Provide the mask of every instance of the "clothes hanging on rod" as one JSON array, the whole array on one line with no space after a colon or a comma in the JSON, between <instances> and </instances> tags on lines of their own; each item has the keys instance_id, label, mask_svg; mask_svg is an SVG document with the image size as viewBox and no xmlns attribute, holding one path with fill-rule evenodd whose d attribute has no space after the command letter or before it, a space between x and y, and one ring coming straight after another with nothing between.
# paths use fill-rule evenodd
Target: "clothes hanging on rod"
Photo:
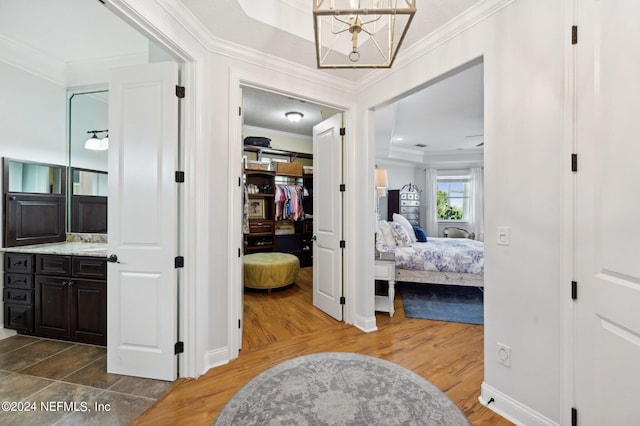
<instances>
[{"instance_id":1,"label":"clothes hanging on rod","mask_svg":"<svg viewBox=\"0 0 640 426\"><path fill-rule=\"evenodd\" d=\"M243 185L243 219L242 226L243 234L250 234L249 217L248 211L249 201L248 190L246 185Z\"/></svg>"},{"instance_id":2,"label":"clothes hanging on rod","mask_svg":"<svg viewBox=\"0 0 640 426\"><path fill-rule=\"evenodd\" d=\"M303 190L301 186L293 185L277 185L276 190L274 195L275 199L276 213L275 220L300 220L304 217L304 213L302 205L303 194Z\"/></svg>"}]
</instances>

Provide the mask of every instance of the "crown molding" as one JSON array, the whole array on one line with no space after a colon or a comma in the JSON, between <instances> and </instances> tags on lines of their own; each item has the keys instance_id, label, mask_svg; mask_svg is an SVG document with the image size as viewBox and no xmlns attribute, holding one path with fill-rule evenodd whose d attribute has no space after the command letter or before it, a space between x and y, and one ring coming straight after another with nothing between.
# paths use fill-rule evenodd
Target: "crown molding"
<instances>
[{"instance_id":1,"label":"crown molding","mask_svg":"<svg viewBox=\"0 0 640 426\"><path fill-rule=\"evenodd\" d=\"M276 72L312 82L325 86L338 89L347 93L356 94L356 82L329 75L314 68L309 67L271 55L215 37L179 0L157 0L166 10L172 14L180 25L204 46L209 52L248 63Z\"/></svg>"},{"instance_id":2,"label":"crown molding","mask_svg":"<svg viewBox=\"0 0 640 426\"><path fill-rule=\"evenodd\" d=\"M426 55L431 51L493 15L518 0L485 0L473 6L452 19L442 26L409 47L399 52L391 70L392 74L411 64ZM361 78L357 83L357 92L362 91L381 81L389 76L389 73L384 73L376 70Z\"/></svg>"},{"instance_id":3,"label":"crown molding","mask_svg":"<svg viewBox=\"0 0 640 426\"><path fill-rule=\"evenodd\" d=\"M4 36L0 35L0 61L60 86L66 87L67 79L67 68L65 63L41 52Z\"/></svg>"}]
</instances>

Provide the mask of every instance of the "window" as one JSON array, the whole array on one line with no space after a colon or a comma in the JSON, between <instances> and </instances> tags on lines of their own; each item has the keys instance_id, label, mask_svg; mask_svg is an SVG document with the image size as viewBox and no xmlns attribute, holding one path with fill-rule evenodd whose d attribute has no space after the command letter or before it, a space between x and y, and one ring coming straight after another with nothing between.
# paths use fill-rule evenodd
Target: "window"
<instances>
[{"instance_id":1,"label":"window","mask_svg":"<svg viewBox=\"0 0 640 426\"><path fill-rule=\"evenodd\" d=\"M469 203L470 199L469 188L469 182L470 178L467 175L462 177L439 177L437 180L437 217L439 221L464 221L468 220L469 214Z\"/></svg>"}]
</instances>

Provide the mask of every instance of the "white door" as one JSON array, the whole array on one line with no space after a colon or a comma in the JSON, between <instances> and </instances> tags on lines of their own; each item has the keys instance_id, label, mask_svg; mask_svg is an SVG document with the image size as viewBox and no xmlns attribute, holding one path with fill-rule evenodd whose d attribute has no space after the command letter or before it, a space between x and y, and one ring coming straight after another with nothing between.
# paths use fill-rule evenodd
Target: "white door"
<instances>
[{"instance_id":1,"label":"white door","mask_svg":"<svg viewBox=\"0 0 640 426\"><path fill-rule=\"evenodd\" d=\"M177 186L175 179L178 155L178 99L175 93L178 80L178 67L176 63L158 63L113 70L110 74L109 87L109 168L108 241L109 255L117 255L118 263L108 263L108 327L107 372L166 380L176 380L177 364L173 346L176 342L177 318L176 272L174 260L177 255Z\"/></svg>"},{"instance_id":2,"label":"white door","mask_svg":"<svg viewBox=\"0 0 640 426\"><path fill-rule=\"evenodd\" d=\"M338 114L316 125L313 130L314 186L313 228L315 243L313 250L313 304L320 309L338 320L342 320L343 311L340 301L343 294L342 272L343 266L342 249L339 244L342 238L343 202L340 186L343 182L342 173L343 137L339 134L342 126L342 115Z\"/></svg>"},{"instance_id":3,"label":"white door","mask_svg":"<svg viewBox=\"0 0 640 426\"><path fill-rule=\"evenodd\" d=\"M600 1L582 0L578 2L577 86L577 138L578 170L576 176L576 264L577 298L575 302L575 405L579 425L640 425L640 416L637 411L640 379L640 221L639 183L640 135L640 25L640 3L636 0Z\"/></svg>"}]
</instances>

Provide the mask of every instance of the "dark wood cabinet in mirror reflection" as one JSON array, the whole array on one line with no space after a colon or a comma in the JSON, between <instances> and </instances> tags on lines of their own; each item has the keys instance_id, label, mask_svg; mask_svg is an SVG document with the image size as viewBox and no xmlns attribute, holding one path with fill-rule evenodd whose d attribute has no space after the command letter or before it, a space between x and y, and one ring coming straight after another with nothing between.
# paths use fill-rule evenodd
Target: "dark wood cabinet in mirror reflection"
<instances>
[{"instance_id":1,"label":"dark wood cabinet in mirror reflection","mask_svg":"<svg viewBox=\"0 0 640 426\"><path fill-rule=\"evenodd\" d=\"M5 247L10 247L64 241L66 237L65 226L66 198L66 167L57 165L4 158L3 163L3 181L4 197L3 201L4 223L4 235L3 242Z\"/></svg>"}]
</instances>

